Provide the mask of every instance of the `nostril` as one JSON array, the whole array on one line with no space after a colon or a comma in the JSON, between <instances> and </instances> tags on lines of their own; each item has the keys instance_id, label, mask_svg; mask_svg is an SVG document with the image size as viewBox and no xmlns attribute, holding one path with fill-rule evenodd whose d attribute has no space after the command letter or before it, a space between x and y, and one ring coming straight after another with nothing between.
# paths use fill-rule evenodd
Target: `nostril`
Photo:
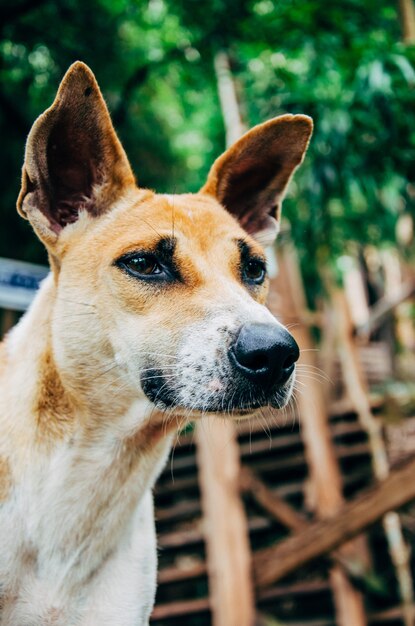
<instances>
[{"instance_id":1,"label":"nostril","mask_svg":"<svg viewBox=\"0 0 415 626\"><path fill-rule=\"evenodd\" d=\"M292 353L284 360L283 365L283 369L285 370L290 368L294 365L297 360L297 356L293 353Z\"/></svg>"},{"instance_id":2,"label":"nostril","mask_svg":"<svg viewBox=\"0 0 415 626\"><path fill-rule=\"evenodd\" d=\"M241 362L243 365L253 371L263 370L269 366L269 360L265 353L259 353L255 354L251 354L248 358L246 354L245 357Z\"/></svg>"}]
</instances>

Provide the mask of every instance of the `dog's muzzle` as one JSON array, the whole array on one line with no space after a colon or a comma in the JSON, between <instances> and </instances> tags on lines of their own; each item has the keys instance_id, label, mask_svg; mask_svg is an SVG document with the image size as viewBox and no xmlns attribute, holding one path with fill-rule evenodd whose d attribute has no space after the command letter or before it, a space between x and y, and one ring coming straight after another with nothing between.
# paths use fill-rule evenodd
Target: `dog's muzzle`
<instances>
[{"instance_id":1,"label":"dog's muzzle","mask_svg":"<svg viewBox=\"0 0 415 626\"><path fill-rule=\"evenodd\" d=\"M291 335L282 325L275 323L247 323L237 329L217 353L215 362L209 365L199 354L192 364L191 347L188 352L187 359L172 372L171 367L165 371L162 364L148 363L141 377L141 383L144 393L159 408L174 407L202 412L237 413L246 413L266 406L281 408L286 405L291 395L294 377L295 363L299 357L299 347Z\"/></svg>"}]
</instances>

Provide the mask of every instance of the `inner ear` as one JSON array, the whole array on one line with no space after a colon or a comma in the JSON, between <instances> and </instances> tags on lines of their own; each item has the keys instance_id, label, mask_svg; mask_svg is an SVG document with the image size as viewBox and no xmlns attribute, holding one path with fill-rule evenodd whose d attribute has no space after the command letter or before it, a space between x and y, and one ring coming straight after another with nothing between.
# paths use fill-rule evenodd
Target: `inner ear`
<instances>
[{"instance_id":1,"label":"inner ear","mask_svg":"<svg viewBox=\"0 0 415 626\"><path fill-rule=\"evenodd\" d=\"M72 123L65 114L52 129L47 144L47 159L49 178L49 189L52 211L48 215L52 225L63 227L77 220L80 210L86 209L92 214L96 214L98 210L93 201L93 187L99 180L98 176L99 146L91 144L91 137L85 132L74 133L71 128Z\"/></svg>"},{"instance_id":2,"label":"inner ear","mask_svg":"<svg viewBox=\"0 0 415 626\"><path fill-rule=\"evenodd\" d=\"M248 233L253 234L266 228L268 222L268 218L276 208L277 201L276 194L268 192L272 187L272 180L281 175L282 165L274 161L268 161L264 163L258 163L256 159L248 159L240 161L239 167L230 170L228 175L218 187L219 196L224 207L237 218L241 225Z\"/></svg>"},{"instance_id":3,"label":"inner ear","mask_svg":"<svg viewBox=\"0 0 415 626\"><path fill-rule=\"evenodd\" d=\"M290 180L295 170L302 162L312 131L312 122L309 117L302 115L283 115L257 126L247 133L216 160L211 169L206 183L201 191L215 196L220 203L235 217L249 234L256 236L265 235L268 239L272 231L276 235L278 229L275 223L280 217L280 208Z\"/></svg>"},{"instance_id":4,"label":"inner ear","mask_svg":"<svg viewBox=\"0 0 415 626\"><path fill-rule=\"evenodd\" d=\"M93 218L106 212L127 187L135 185L135 180L127 158L115 132L106 105L94 76L89 68L78 61L67 72L60 86L54 104L38 118L31 130L27 141L22 180L22 186L17 205L20 213L29 219L40 237L47 243L49 232L56 237L62 228L78 219L80 211L86 210Z\"/></svg>"}]
</instances>

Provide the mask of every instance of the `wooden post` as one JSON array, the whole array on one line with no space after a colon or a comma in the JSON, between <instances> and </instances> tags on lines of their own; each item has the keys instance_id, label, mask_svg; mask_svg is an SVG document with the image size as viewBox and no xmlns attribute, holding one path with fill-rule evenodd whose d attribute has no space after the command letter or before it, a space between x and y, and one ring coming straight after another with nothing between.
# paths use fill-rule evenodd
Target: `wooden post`
<instances>
[{"instance_id":1,"label":"wooden post","mask_svg":"<svg viewBox=\"0 0 415 626\"><path fill-rule=\"evenodd\" d=\"M240 471L239 450L236 440L234 423L214 417L205 419L203 424L198 425L196 433L198 463L204 520L204 532L207 539L206 544L210 595L214 626L254 626L254 600L251 576L251 558L245 513L240 495Z\"/></svg>"},{"instance_id":2,"label":"wooden post","mask_svg":"<svg viewBox=\"0 0 415 626\"><path fill-rule=\"evenodd\" d=\"M229 420L214 418L208 422L206 418L196 426L196 437L198 461L207 556L207 562L213 626L253 626L255 619L255 607L251 567L251 555L249 542L248 525L240 494L240 459L235 424ZM222 52L216 55L215 66L219 93L225 125L228 145L237 139L243 131L235 89L226 53Z\"/></svg>"},{"instance_id":3,"label":"wooden post","mask_svg":"<svg viewBox=\"0 0 415 626\"><path fill-rule=\"evenodd\" d=\"M310 332L303 319L307 307L298 260L292 245L284 245L280 251L278 257L280 272L275 284L281 295L275 313L283 316L284 322L295 322L290 329L300 346L301 354L297 377L305 384L298 387L297 401L301 422L301 428L312 485L317 515L322 518L328 518L336 514L343 502L341 476L332 444L325 399L321 386L316 382L314 373L316 365L314 346ZM363 599L360 593L352 587L346 575L338 566L333 566L330 576L336 609L337 621L340 626L365 626L367 622L364 609Z\"/></svg>"}]
</instances>

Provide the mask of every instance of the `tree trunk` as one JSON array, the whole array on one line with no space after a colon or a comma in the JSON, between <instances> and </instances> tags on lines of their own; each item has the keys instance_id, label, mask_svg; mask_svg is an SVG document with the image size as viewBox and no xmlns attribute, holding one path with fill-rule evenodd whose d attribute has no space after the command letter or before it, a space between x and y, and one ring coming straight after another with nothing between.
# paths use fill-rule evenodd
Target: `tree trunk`
<instances>
[{"instance_id":1,"label":"tree trunk","mask_svg":"<svg viewBox=\"0 0 415 626\"><path fill-rule=\"evenodd\" d=\"M413 44L415 41L415 8L413 0L399 0L399 6L402 29L403 39L404 43L409 44Z\"/></svg>"}]
</instances>

